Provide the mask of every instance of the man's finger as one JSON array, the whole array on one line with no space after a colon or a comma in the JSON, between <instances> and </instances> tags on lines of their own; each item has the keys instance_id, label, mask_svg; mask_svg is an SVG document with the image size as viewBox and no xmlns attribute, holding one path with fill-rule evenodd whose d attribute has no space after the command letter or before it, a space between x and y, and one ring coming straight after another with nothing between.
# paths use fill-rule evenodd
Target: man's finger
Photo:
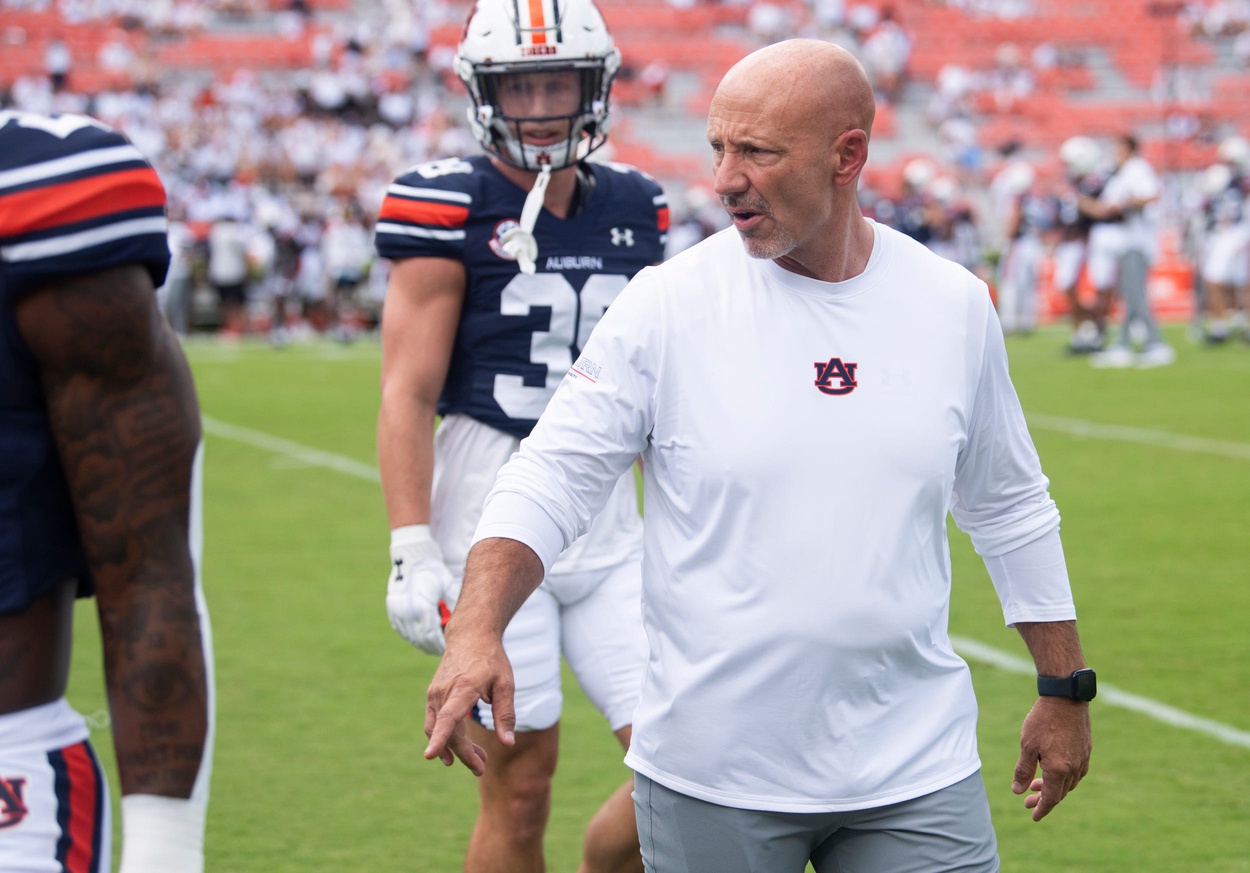
<instances>
[{"instance_id":1,"label":"man's finger","mask_svg":"<svg viewBox=\"0 0 1250 873\"><path fill-rule=\"evenodd\" d=\"M1065 783L1063 779L1047 777L1042 780L1041 790L1038 803L1033 813L1033 820L1038 821L1049 813L1063 798L1066 794Z\"/></svg>"},{"instance_id":2,"label":"man's finger","mask_svg":"<svg viewBox=\"0 0 1250 873\"><path fill-rule=\"evenodd\" d=\"M433 708L436 704L433 700L427 705L426 724L426 732L430 740L423 756L428 760L438 757L442 758L458 728L460 734L464 733L463 723L477 699L476 692L460 690L451 692L435 713Z\"/></svg>"},{"instance_id":3,"label":"man's finger","mask_svg":"<svg viewBox=\"0 0 1250 873\"><path fill-rule=\"evenodd\" d=\"M1036 756L1023 750L1015 768L1012 786L1012 792L1018 795L1023 794L1037 773L1037 761Z\"/></svg>"},{"instance_id":4,"label":"man's finger","mask_svg":"<svg viewBox=\"0 0 1250 873\"><path fill-rule=\"evenodd\" d=\"M475 775L480 777L484 774L487 754L483 748L470 740L463 729L453 736L450 744L453 752Z\"/></svg>"}]
</instances>

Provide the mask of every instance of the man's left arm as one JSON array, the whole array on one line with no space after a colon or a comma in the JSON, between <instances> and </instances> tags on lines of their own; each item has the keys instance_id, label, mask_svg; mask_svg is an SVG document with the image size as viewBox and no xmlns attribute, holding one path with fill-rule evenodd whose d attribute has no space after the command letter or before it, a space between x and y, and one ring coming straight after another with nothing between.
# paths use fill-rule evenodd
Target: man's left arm
<instances>
[{"instance_id":1,"label":"man's left arm","mask_svg":"<svg viewBox=\"0 0 1250 873\"><path fill-rule=\"evenodd\" d=\"M1038 821L1047 815L1088 773L1092 742L1088 701L1056 696L1040 696L1023 722L1021 734L1021 752L1015 770L1012 789L1015 794L1033 793L1025 798L1025 808L1033 810L1033 820ZM1015 626L1031 653L1039 676L1066 677L1087 666L1082 654L1075 621L1017 622ZM1043 776L1035 779L1039 765Z\"/></svg>"},{"instance_id":2,"label":"man's left arm","mask_svg":"<svg viewBox=\"0 0 1250 873\"><path fill-rule=\"evenodd\" d=\"M93 577L104 658L104 671L123 806L123 871L202 871L203 839L212 743L212 680L207 615L201 612L191 543L196 459L201 436L199 407L190 370L177 340L158 309L150 275L136 264L66 277L19 300L15 312L23 337L40 368L51 424L74 501L80 533Z\"/></svg>"},{"instance_id":3,"label":"man's left arm","mask_svg":"<svg viewBox=\"0 0 1250 873\"><path fill-rule=\"evenodd\" d=\"M952 514L960 528L968 533L986 566L1000 600L1006 623L1018 629L1032 653L1039 675L1065 677L1085 665L1075 627L1076 612L1059 532L1059 518L1010 377L1005 346L996 316L986 310L985 335L967 441L957 463ZM1091 747L1088 702L1049 696L1040 698L1025 719L1021 739L1021 753L1012 781L1016 794L1036 791L1024 800L1035 821L1045 816L1087 773ZM1034 778L1040 764L1044 778Z\"/></svg>"}]
</instances>

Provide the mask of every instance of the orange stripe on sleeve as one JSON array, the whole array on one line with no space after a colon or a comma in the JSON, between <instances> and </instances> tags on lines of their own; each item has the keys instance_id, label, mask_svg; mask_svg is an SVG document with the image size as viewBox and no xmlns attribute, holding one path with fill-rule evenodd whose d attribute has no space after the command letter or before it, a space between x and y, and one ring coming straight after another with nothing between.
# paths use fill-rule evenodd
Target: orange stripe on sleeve
<instances>
[{"instance_id":1,"label":"orange stripe on sleeve","mask_svg":"<svg viewBox=\"0 0 1250 873\"><path fill-rule=\"evenodd\" d=\"M71 843L64 863L69 873L87 873L91 868L95 853L94 839L96 826L98 785L96 770L84 744L80 743L67 748L63 751L70 787L70 817L68 827Z\"/></svg>"},{"instance_id":2,"label":"orange stripe on sleeve","mask_svg":"<svg viewBox=\"0 0 1250 873\"><path fill-rule=\"evenodd\" d=\"M379 213L379 219L390 219L422 224L459 228L466 224L469 214L469 208L464 206L409 200L393 197L385 198Z\"/></svg>"},{"instance_id":3,"label":"orange stripe on sleeve","mask_svg":"<svg viewBox=\"0 0 1250 873\"><path fill-rule=\"evenodd\" d=\"M669 207L665 206L657 208L657 226L659 231L667 231L670 226L670 211Z\"/></svg>"},{"instance_id":4,"label":"orange stripe on sleeve","mask_svg":"<svg viewBox=\"0 0 1250 873\"><path fill-rule=\"evenodd\" d=\"M14 236L139 208L163 207L165 200L164 189L155 171L148 166L79 179L0 196L0 236Z\"/></svg>"},{"instance_id":5,"label":"orange stripe on sleeve","mask_svg":"<svg viewBox=\"0 0 1250 873\"><path fill-rule=\"evenodd\" d=\"M545 28L545 18L543 8L543 0L529 0L529 7L532 31L531 34L532 44L546 44L546 33L541 29Z\"/></svg>"}]
</instances>

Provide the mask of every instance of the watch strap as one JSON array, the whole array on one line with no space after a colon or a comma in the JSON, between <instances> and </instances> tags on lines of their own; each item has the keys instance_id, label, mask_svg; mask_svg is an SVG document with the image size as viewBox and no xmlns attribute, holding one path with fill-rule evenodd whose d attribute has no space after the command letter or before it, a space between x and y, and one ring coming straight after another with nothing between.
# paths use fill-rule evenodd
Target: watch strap
<instances>
[{"instance_id":1,"label":"watch strap","mask_svg":"<svg viewBox=\"0 0 1250 873\"><path fill-rule=\"evenodd\" d=\"M1088 667L1074 672L1068 676L1053 676L1039 675L1037 679L1037 689L1040 696L1064 697L1072 700L1085 701L1092 700L1096 694L1096 677L1094 671Z\"/></svg>"}]
</instances>

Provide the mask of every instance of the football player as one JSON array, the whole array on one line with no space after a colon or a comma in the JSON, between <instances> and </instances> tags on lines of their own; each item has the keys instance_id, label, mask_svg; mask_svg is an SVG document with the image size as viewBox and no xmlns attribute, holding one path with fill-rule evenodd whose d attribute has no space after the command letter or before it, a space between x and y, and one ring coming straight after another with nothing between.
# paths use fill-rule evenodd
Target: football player
<instances>
[{"instance_id":1,"label":"football player","mask_svg":"<svg viewBox=\"0 0 1250 873\"><path fill-rule=\"evenodd\" d=\"M166 236L165 192L153 168L124 137L89 118L0 111L0 497L0 870L110 871L110 795L81 717L65 700L75 598L94 595L99 617L107 694L122 797L122 873L199 873L203 868L203 840L214 724L210 633L198 580L200 537L200 415L191 376L177 339L158 308L154 288L163 283L170 257Z\"/></svg>"},{"instance_id":2,"label":"football player","mask_svg":"<svg viewBox=\"0 0 1250 873\"><path fill-rule=\"evenodd\" d=\"M382 321L382 397L378 428L378 454L390 525L392 566L386 603L393 628L428 654L444 651L439 609L453 609L475 527L497 471L526 437L603 313L637 271L662 259L669 216L665 196L655 181L631 167L585 160L607 139L610 87L621 57L591 0L479 0L467 23L454 65L472 100L468 122L487 154L427 163L403 173L388 190L375 229L378 254L393 261ZM489 700L475 706L473 739L490 754L479 782L480 812L468 846L466 871L541 870L561 707L560 658L565 656L583 689L627 749L647 648L640 615L641 529L633 477L626 475L589 531L568 549L512 621L504 638L516 683L516 729L511 746L495 738ZM582 871L642 870L631 799L632 778L607 799L586 830Z\"/></svg>"},{"instance_id":3,"label":"football player","mask_svg":"<svg viewBox=\"0 0 1250 873\"><path fill-rule=\"evenodd\" d=\"M1036 328L1038 313L1038 286L1041 263L1044 255L1042 235L1051 222L1049 203L1035 191L1036 174L1032 165L1016 158L1005 165L999 172L992 185L1004 202L1004 231L1006 242L999 266L997 308L1004 332L1029 334Z\"/></svg>"},{"instance_id":4,"label":"football player","mask_svg":"<svg viewBox=\"0 0 1250 873\"><path fill-rule=\"evenodd\" d=\"M1250 142L1235 135L1222 141L1218 150L1218 161L1210 166L1201 177L1205 225L1204 248L1200 269L1206 293L1207 323L1203 338L1207 343L1218 344L1227 340L1231 329L1246 331L1246 314L1238 298L1250 278L1250 210L1246 203L1250 188Z\"/></svg>"},{"instance_id":5,"label":"football player","mask_svg":"<svg viewBox=\"0 0 1250 873\"><path fill-rule=\"evenodd\" d=\"M1059 236L1053 252L1053 282L1056 290L1064 294L1068 300L1073 331L1069 340L1069 350L1077 355L1101 350L1105 334L1105 314L1100 307L1085 305L1078 290L1079 281L1087 259L1088 238L1093 221L1080 210L1080 197L1098 198L1107 178L1099 170L1102 159L1101 148L1095 140L1086 136L1072 136L1060 146L1059 152L1067 187L1058 199L1056 214Z\"/></svg>"}]
</instances>

